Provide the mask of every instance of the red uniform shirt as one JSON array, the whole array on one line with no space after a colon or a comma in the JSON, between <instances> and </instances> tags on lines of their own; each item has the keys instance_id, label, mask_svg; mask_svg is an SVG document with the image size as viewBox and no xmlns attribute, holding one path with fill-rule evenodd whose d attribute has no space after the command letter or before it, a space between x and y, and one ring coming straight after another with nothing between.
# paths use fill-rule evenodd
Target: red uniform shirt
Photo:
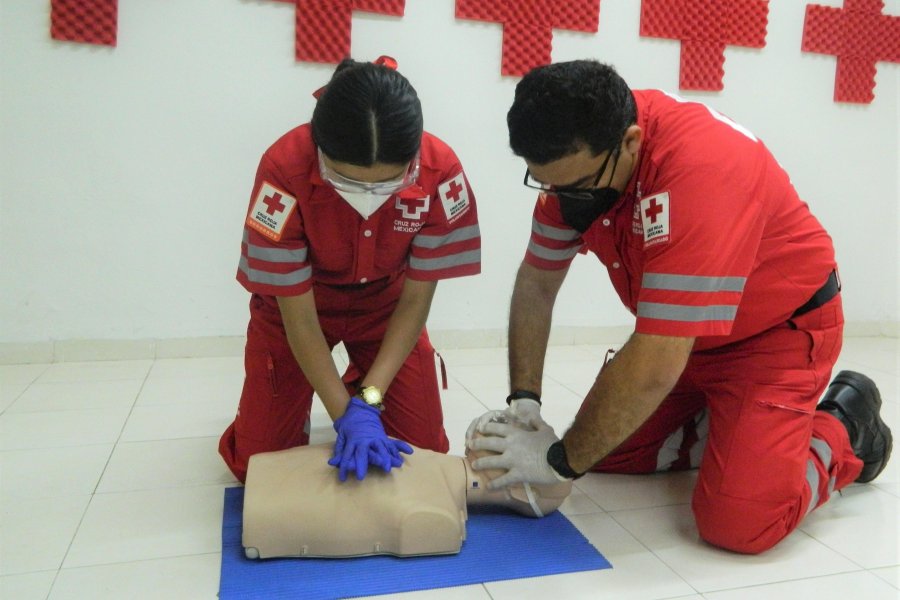
<instances>
[{"instance_id":1,"label":"red uniform shirt","mask_svg":"<svg viewBox=\"0 0 900 600\"><path fill-rule=\"evenodd\" d=\"M541 269L565 269L579 251L595 253L608 270L617 293L636 318L637 333L697 337L695 350L707 349L744 339L785 321L819 289L836 266L831 239L797 194L787 175L763 144L747 130L700 103L682 100L659 91L634 91L639 125L645 133L636 170L621 200L582 235L563 222L557 197L542 194L535 208L531 238L525 261Z\"/></svg>"},{"instance_id":2,"label":"red uniform shirt","mask_svg":"<svg viewBox=\"0 0 900 600\"><path fill-rule=\"evenodd\" d=\"M287 133L268 149L261 159L245 224L241 260L236 278L248 291L267 296L293 296L303 294L311 288L314 281L332 285L367 283L404 271L410 279L429 281L480 273L480 236L475 199L456 156L446 144L426 132L422 138L420 171L416 185L393 195L366 220L320 178L317 153L308 123Z\"/></svg>"}]
</instances>

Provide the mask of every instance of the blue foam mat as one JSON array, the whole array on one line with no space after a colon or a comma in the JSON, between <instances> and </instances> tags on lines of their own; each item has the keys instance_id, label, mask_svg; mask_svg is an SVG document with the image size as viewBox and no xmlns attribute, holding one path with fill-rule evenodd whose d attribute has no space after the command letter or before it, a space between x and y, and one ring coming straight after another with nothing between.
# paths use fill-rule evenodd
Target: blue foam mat
<instances>
[{"instance_id":1,"label":"blue foam mat","mask_svg":"<svg viewBox=\"0 0 900 600\"><path fill-rule=\"evenodd\" d=\"M253 598L277 599L282 598L326 599L373 595L474 584L493 581L610 568L610 564L559 511L541 519L530 519L504 511L470 509L467 524L467 538L459 554L427 557L405 557L379 556L338 559L293 558L254 560L245 558L241 541L244 488L225 488L223 524L223 545L219 596L222 600Z\"/></svg>"}]
</instances>

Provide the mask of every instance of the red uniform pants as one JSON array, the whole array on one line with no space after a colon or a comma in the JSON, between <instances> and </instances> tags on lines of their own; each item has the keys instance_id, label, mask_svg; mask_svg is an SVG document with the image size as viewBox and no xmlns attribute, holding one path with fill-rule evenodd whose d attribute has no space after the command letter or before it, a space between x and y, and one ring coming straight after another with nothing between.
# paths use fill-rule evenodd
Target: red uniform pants
<instances>
[{"instance_id":1,"label":"red uniform pants","mask_svg":"<svg viewBox=\"0 0 900 600\"><path fill-rule=\"evenodd\" d=\"M806 514L829 499L831 493L853 482L862 470L862 462L854 456L845 427L832 416L814 409L827 384L842 344L843 319L840 295L823 306L746 340L720 348L693 353L678 384L649 420L592 471L619 473L643 473L700 467L692 505L700 536L711 544L742 553L759 553L775 545L797 527Z\"/></svg>"},{"instance_id":2,"label":"red uniform pants","mask_svg":"<svg viewBox=\"0 0 900 600\"><path fill-rule=\"evenodd\" d=\"M279 450L309 444L310 412L314 390L298 366L289 347L276 299L253 294L251 301L245 360L245 379L236 418L220 438L219 450L228 466L239 480L244 481L249 457L256 453ZM379 349L405 279L398 276L359 286L338 287L316 284L314 291L320 323L329 348L344 342L351 364L348 374L364 374L369 370ZM418 341L392 382L384 400L385 409L381 416L387 434L419 447L447 453L449 445L444 429L433 347L424 328ZM345 377L350 390L353 383Z\"/></svg>"}]
</instances>

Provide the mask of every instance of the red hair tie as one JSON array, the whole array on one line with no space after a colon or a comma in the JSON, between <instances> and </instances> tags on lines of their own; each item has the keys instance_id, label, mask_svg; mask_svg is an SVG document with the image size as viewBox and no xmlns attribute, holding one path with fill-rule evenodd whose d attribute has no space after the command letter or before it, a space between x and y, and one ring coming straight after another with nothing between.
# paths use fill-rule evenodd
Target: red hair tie
<instances>
[{"instance_id":1,"label":"red hair tie","mask_svg":"<svg viewBox=\"0 0 900 600\"><path fill-rule=\"evenodd\" d=\"M392 57L383 54L371 63L380 66L384 66L392 70L396 71L399 63ZM327 88L327 84L321 87L311 94L317 100L323 95Z\"/></svg>"},{"instance_id":2,"label":"red hair tie","mask_svg":"<svg viewBox=\"0 0 900 600\"><path fill-rule=\"evenodd\" d=\"M375 60L373 64L381 66L384 66L396 71L398 66L397 60L392 57L386 55L382 55Z\"/></svg>"}]
</instances>

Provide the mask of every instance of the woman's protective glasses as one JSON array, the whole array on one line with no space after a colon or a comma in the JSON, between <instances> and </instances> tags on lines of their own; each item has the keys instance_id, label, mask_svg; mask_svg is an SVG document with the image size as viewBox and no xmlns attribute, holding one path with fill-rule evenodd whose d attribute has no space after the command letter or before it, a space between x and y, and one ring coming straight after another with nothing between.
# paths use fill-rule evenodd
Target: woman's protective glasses
<instances>
[{"instance_id":1,"label":"woman's protective glasses","mask_svg":"<svg viewBox=\"0 0 900 600\"><path fill-rule=\"evenodd\" d=\"M406 171L402 177L390 181L374 182L367 182L355 180L344 176L327 167L324 160L322 151L318 148L318 158L320 175L322 179L338 190L348 192L358 192L376 194L385 194L389 195L397 193L415 184L419 175L420 165L420 156L418 152L414 158L409 164Z\"/></svg>"}]
</instances>

